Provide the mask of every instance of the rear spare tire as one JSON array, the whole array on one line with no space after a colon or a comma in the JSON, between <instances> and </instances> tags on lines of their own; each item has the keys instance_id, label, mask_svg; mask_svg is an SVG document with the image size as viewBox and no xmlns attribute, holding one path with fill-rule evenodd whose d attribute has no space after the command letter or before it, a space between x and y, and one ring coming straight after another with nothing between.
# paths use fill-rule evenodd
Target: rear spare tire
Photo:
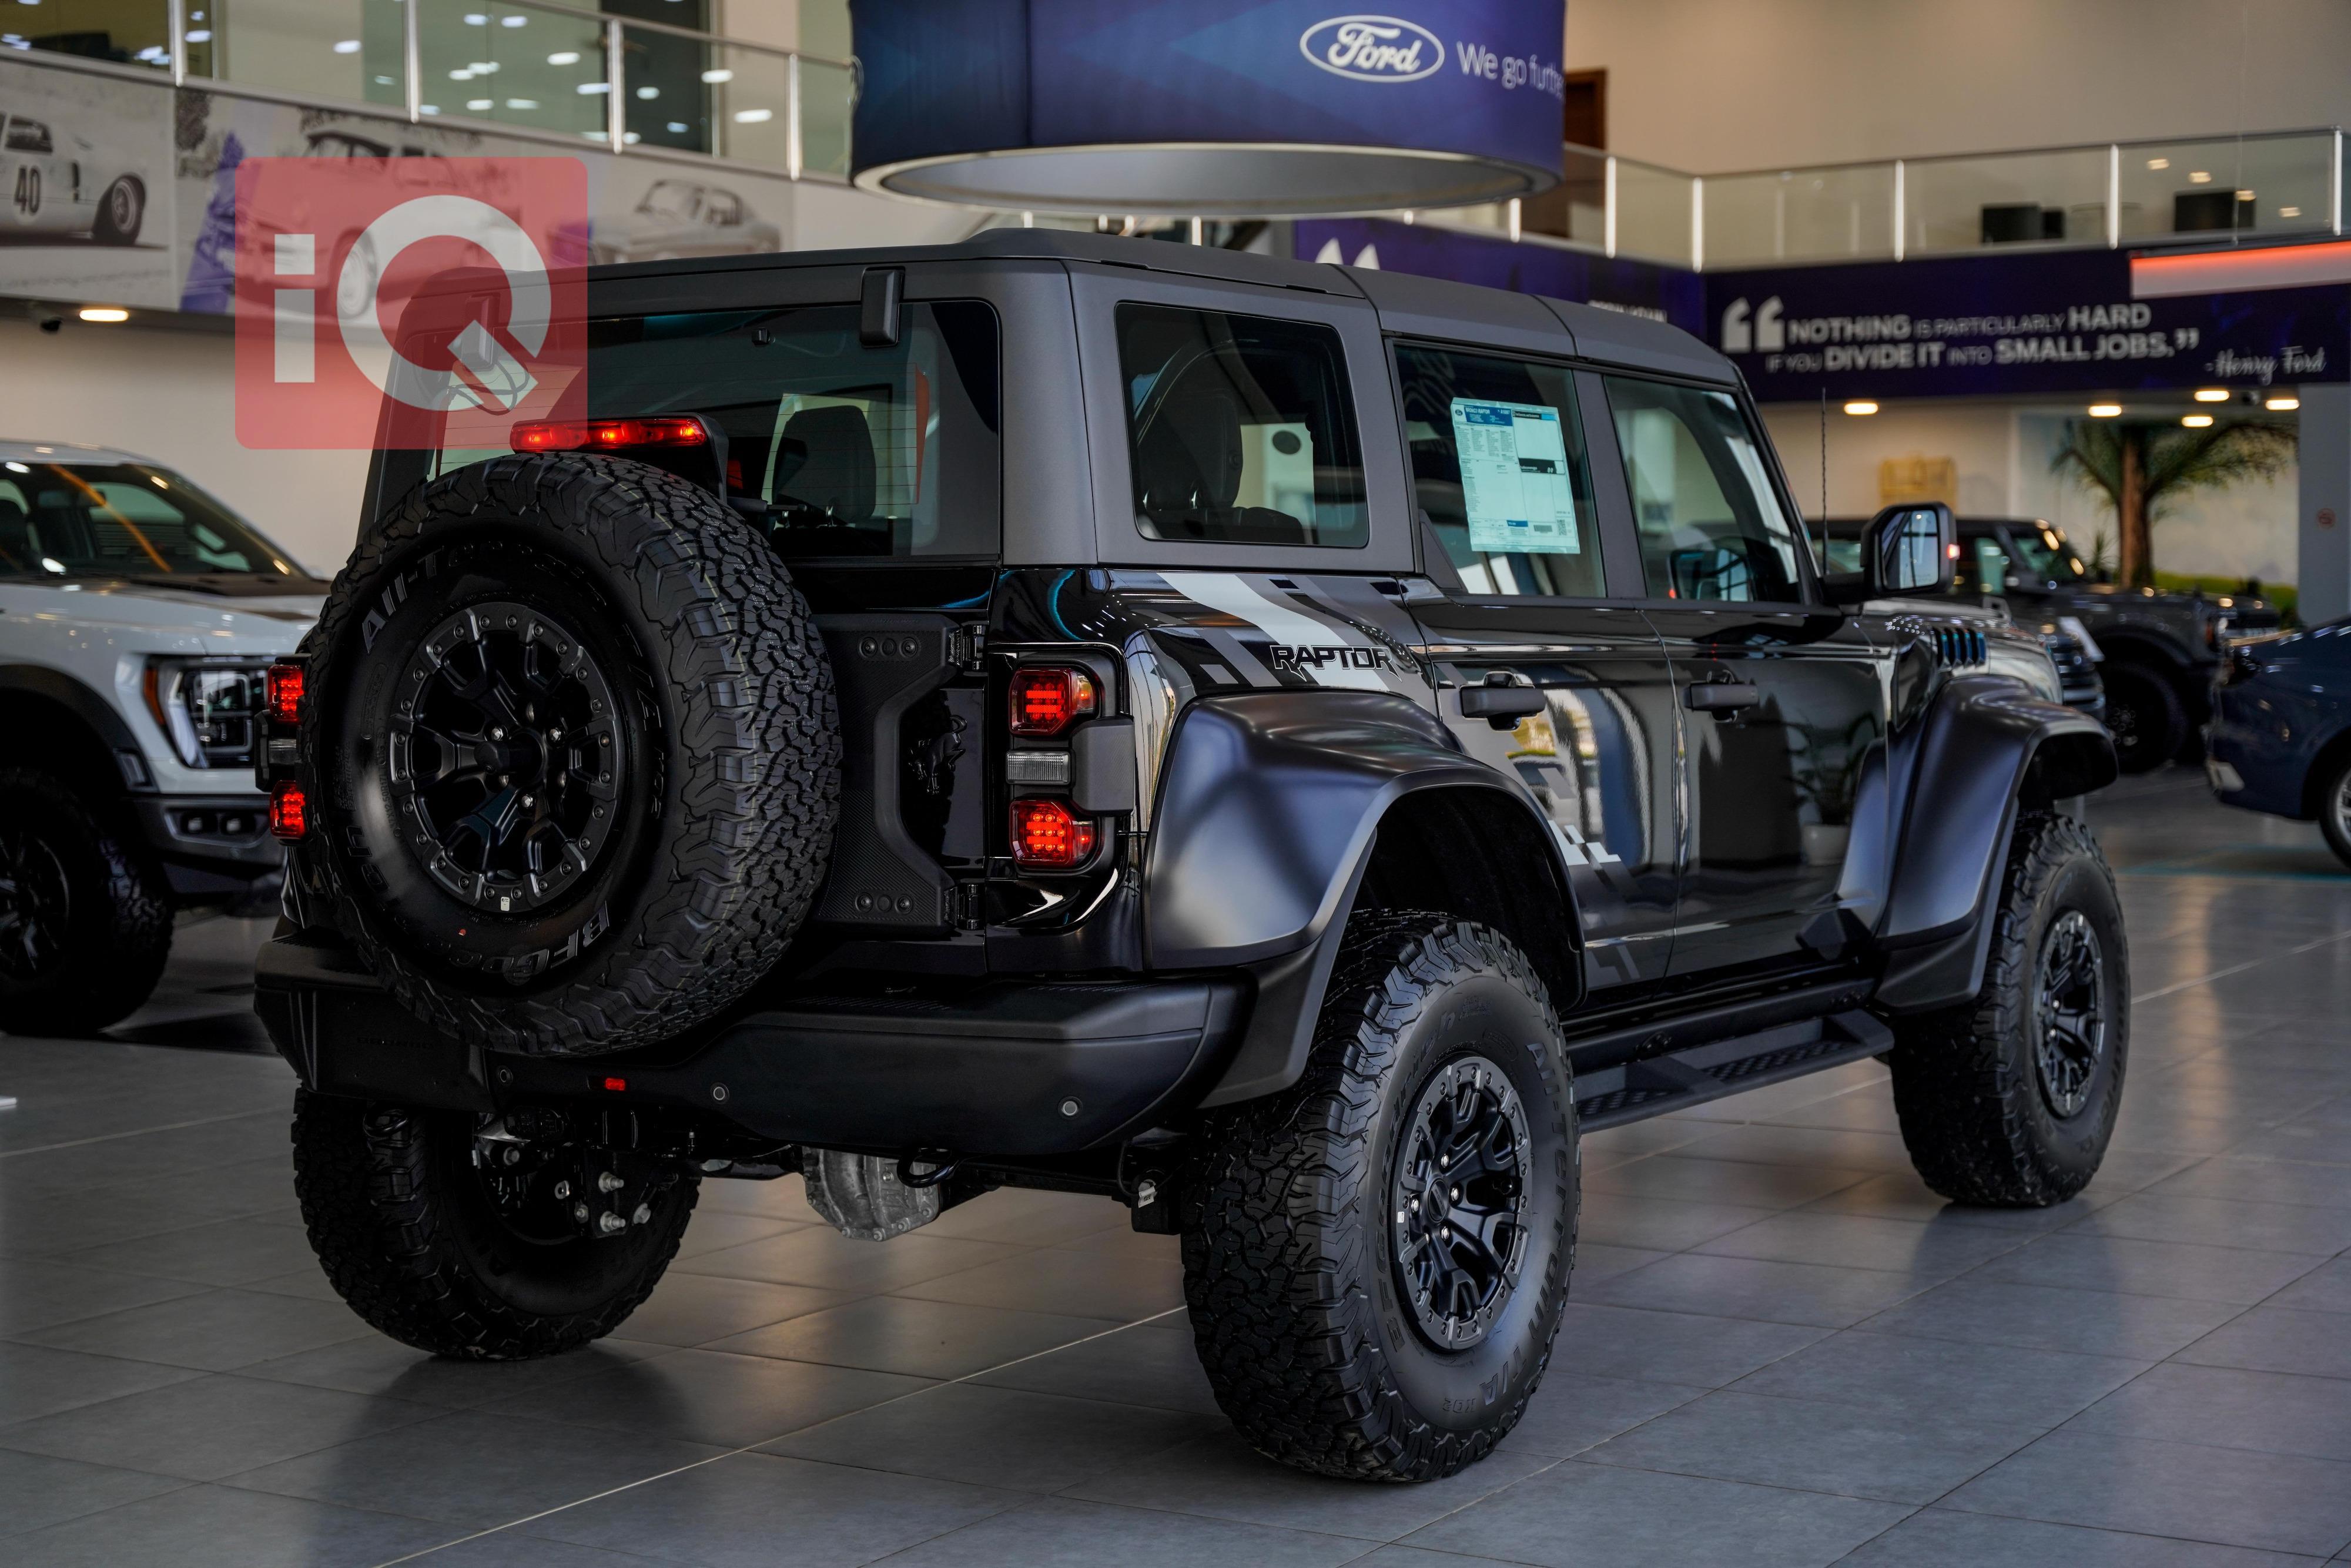
<instances>
[{"instance_id":1,"label":"rear spare tire","mask_svg":"<svg viewBox=\"0 0 2351 1568\"><path fill-rule=\"evenodd\" d=\"M319 802L301 861L330 897L343 932L407 1008L441 1031L495 1048L550 1056L608 1052L667 1038L732 1004L774 965L806 915L830 855L838 804L840 742L831 670L808 609L786 570L754 528L705 490L646 465L612 457L551 455L499 458L441 476L365 530L308 641L311 692L301 730Z\"/></svg>"}]
</instances>

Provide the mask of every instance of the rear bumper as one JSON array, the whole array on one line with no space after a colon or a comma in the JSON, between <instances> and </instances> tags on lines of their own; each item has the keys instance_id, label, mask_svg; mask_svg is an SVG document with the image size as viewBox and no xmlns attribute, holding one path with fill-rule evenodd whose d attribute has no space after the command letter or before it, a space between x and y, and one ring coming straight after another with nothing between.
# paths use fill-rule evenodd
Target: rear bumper
<instances>
[{"instance_id":1,"label":"rear bumper","mask_svg":"<svg viewBox=\"0 0 2351 1568\"><path fill-rule=\"evenodd\" d=\"M1204 1087L1239 1036L1249 988L1238 977L1125 982L985 984L948 998L811 998L754 1009L694 1039L649 1051L589 1058L534 1058L484 1051L433 1032L391 998L346 950L293 936L265 944L256 968L256 1010L306 1086L322 1092L485 1112L516 1100L581 1100L662 1108L714 1119L770 1142L888 1152L936 1148L973 1156L1030 1157L1079 1153L1141 1130L1186 1092Z\"/></svg>"}]
</instances>

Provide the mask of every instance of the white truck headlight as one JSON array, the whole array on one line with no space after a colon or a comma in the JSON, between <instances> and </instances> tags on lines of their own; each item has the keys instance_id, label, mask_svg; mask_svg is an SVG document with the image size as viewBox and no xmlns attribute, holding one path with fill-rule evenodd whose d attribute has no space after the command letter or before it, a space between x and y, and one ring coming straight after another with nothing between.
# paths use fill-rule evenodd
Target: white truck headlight
<instances>
[{"instance_id":1,"label":"white truck headlight","mask_svg":"<svg viewBox=\"0 0 2351 1568\"><path fill-rule=\"evenodd\" d=\"M257 723L262 711L267 659L225 661L157 657L147 664L143 691L150 712L168 737L180 762L190 768L252 768Z\"/></svg>"}]
</instances>

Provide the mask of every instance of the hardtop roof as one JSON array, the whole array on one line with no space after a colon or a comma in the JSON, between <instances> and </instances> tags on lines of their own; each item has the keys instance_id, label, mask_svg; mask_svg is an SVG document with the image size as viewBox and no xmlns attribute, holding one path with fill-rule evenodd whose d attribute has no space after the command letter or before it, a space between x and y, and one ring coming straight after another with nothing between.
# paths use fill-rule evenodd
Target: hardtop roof
<instances>
[{"instance_id":1,"label":"hardtop roof","mask_svg":"<svg viewBox=\"0 0 2351 1568\"><path fill-rule=\"evenodd\" d=\"M1216 247L1058 230L998 228L954 244L785 252L592 267L590 283L638 277L769 270L780 267L880 267L977 260L1038 260L1113 267L1365 299L1379 312L1384 331L1583 358L1729 384L1740 379L1731 362L1696 337L1661 321L1584 304L1415 275L1271 256Z\"/></svg>"}]
</instances>

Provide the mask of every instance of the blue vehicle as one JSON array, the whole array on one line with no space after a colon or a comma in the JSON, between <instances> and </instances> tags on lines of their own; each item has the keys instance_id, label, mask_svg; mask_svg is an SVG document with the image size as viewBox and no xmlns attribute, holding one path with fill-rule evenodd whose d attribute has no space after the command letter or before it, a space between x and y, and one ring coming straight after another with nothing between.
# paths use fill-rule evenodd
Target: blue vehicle
<instances>
[{"instance_id":1,"label":"blue vehicle","mask_svg":"<svg viewBox=\"0 0 2351 1568\"><path fill-rule=\"evenodd\" d=\"M2221 802L2303 821L2316 820L2335 854L2351 865L2351 617L2304 631L2232 643L2217 675L2213 718L2208 733L2208 778Z\"/></svg>"}]
</instances>

